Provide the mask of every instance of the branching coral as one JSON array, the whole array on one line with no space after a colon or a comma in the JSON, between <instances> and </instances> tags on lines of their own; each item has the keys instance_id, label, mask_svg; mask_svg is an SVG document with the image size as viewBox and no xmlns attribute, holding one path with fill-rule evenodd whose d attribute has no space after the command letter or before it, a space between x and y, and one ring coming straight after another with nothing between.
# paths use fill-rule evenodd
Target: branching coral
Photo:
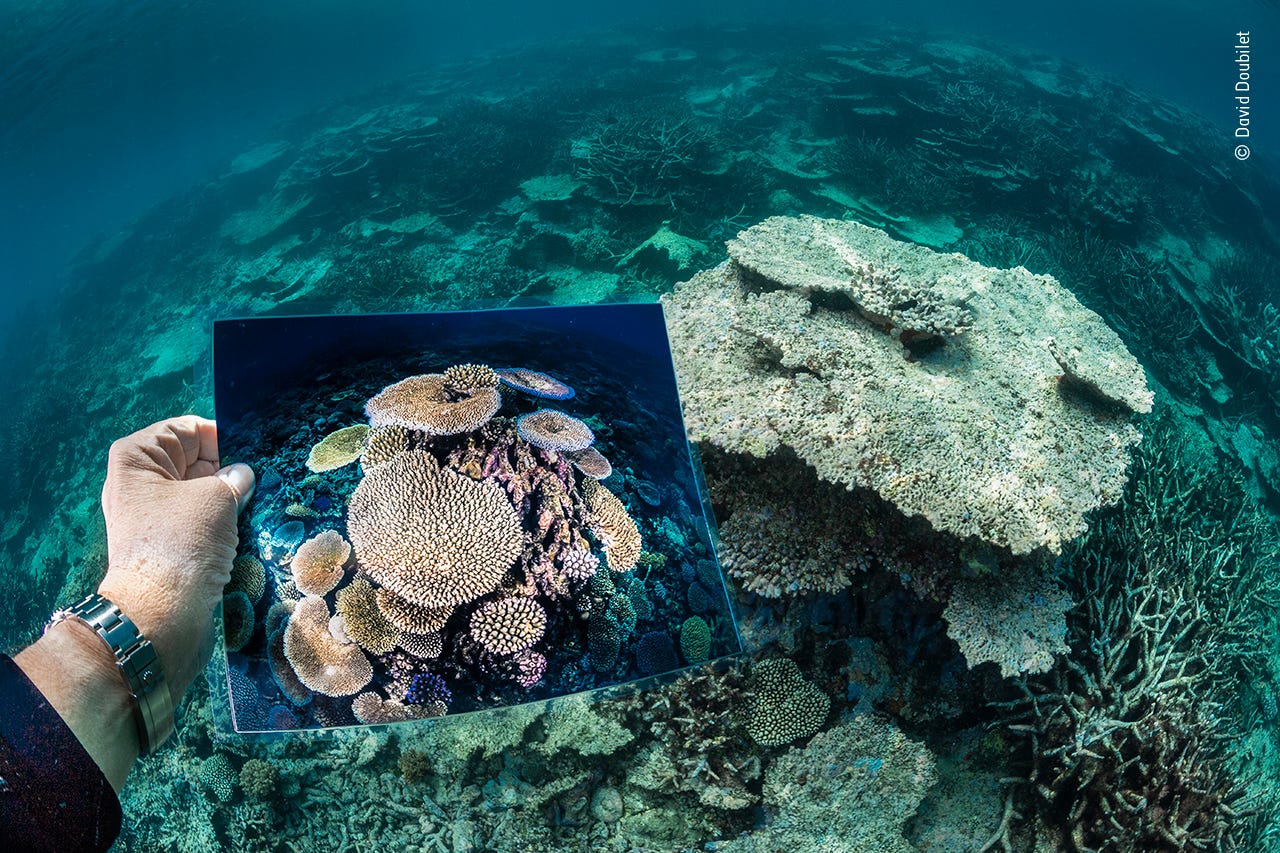
<instances>
[{"instance_id":1,"label":"branching coral","mask_svg":"<svg viewBox=\"0 0 1280 853\"><path fill-rule=\"evenodd\" d=\"M1029 778L1041 823L1060 834L1059 845L1074 850L1238 850L1250 824L1246 785L1223 746L1244 734L1238 712L1221 697L1236 695L1239 684L1259 669L1267 650L1262 638L1273 634L1280 590L1269 567L1280 553L1280 538L1273 524L1239 494L1239 481L1212 461L1197 459L1166 418L1153 424L1154 434L1137 454L1134 476L1121 509L1108 514L1064 555L1073 594L1081 603L1067 621L1073 654L1046 676L1020 681L1021 698L1003 704L1009 729L1029 740L1031 764Z\"/></svg>"}]
</instances>

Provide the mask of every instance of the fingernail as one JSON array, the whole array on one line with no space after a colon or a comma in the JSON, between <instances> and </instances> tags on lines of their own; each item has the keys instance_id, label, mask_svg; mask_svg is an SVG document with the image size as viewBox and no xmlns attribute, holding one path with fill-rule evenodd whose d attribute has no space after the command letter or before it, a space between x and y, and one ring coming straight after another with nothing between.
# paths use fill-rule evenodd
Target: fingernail
<instances>
[{"instance_id":1,"label":"fingernail","mask_svg":"<svg viewBox=\"0 0 1280 853\"><path fill-rule=\"evenodd\" d=\"M256 479L253 470L247 465L243 463L234 463L217 471L216 475L228 485L236 497L237 503L237 511L241 513L252 497L256 486Z\"/></svg>"}]
</instances>

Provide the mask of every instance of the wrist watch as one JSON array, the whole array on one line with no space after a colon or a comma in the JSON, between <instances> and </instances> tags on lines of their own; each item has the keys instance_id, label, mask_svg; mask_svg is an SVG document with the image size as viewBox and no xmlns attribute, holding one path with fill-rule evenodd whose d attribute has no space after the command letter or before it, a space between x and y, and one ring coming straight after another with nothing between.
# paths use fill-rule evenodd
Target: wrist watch
<instances>
[{"instance_id":1,"label":"wrist watch","mask_svg":"<svg viewBox=\"0 0 1280 853\"><path fill-rule=\"evenodd\" d=\"M101 595L94 592L71 607L53 612L44 630L46 634L55 625L68 619L78 620L93 629L113 654L134 700L134 713L141 757L153 753L173 730L173 705L161 666L152 644L118 606Z\"/></svg>"}]
</instances>

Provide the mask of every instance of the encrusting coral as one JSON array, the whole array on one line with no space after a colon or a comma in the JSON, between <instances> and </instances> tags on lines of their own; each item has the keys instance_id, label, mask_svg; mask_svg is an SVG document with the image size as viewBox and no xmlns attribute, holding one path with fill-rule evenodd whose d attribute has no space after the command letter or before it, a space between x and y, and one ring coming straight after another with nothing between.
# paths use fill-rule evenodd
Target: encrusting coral
<instances>
[{"instance_id":1,"label":"encrusting coral","mask_svg":"<svg viewBox=\"0 0 1280 853\"><path fill-rule=\"evenodd\" d=\"M1127 415L1150 410L1151 398L1141 368L1105 323L1050 277L1033 275L1024 269L998 270L891 239L885 233L852 222L776 217L745 231L729 244L730 262L698 275L663 298L688 429L693 437L729 450L762 457L789 446L826 481L874 490L907 515L922 515L938 530L985 540L1020 555L1041 547L1054 552L1085 529L1084 513L1119 499L1131 447L1140 437ZM900 318L874 322L851 296L851 257L894 269L891 280L967 310L949 333L920 337L891 332ZM1053 352L1089 353L1072 359L1070 374ZM1107 389L1107 396L1080 391L1089 386Z\"/></svg>"},{"instance_id":2,"label":"encrusting coral","mask_svg":"<svg viewBox=\"0 0 1280 853\"><path fill-rule=\"evenodd\" d=\"M311 449L306 463L308 470L319 473L333 470L346 466L360 457L369 428L365 423L340 429L327 435Z\"/></svg>"},{"instance_id":3,"label":"encrusting coral","mask_svg":"<svg viewBox=\"0 0 1280 853\"><path fill-rule=\"evenodd\" d=\"M472 600L494 589L522 551L521 521L500 486L491 481L475 481L440 466L425 452L406 452L366 472L349 502L347 529L360 564L373 579L407 601L428 608L448 607Z\"/></svg>"}]
</instances>

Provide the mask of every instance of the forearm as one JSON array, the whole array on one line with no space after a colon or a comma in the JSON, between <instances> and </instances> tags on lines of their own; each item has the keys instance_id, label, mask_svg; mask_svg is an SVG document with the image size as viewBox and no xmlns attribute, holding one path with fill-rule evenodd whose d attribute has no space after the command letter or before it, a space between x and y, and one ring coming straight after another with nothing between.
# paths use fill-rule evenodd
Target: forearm
<instances>
[{"instance_id":1,"label":"forearm","mask_svg":"<svg viewBox=\"0 0 1280 853\"><path fill-rule=\"evenodd\" d=\"M60 715L115 789L119 793L139 753L133 700L113 656L95 632L86 625L75 620L65 620L56 625L37 641L14 657L14 661Z\"/></svg>"}]
</instances>

